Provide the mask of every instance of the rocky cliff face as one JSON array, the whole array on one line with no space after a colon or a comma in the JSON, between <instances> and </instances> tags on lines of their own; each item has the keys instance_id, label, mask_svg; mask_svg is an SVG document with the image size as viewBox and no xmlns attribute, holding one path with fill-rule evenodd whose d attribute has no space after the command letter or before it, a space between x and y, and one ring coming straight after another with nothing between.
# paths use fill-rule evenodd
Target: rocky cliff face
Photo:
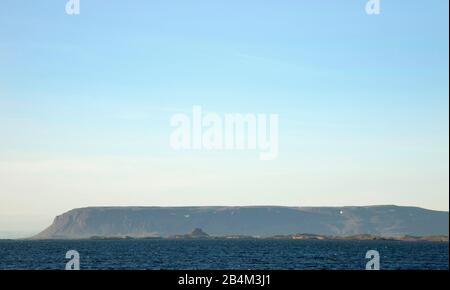
<instances>
[{"instance_id":1,"label":"rocky cliff face","mask_svg":"<svg viewBox=\"0 0 450 290\"><path fill-rule=\"evenodd\" d=\"M116 237L120 236L143 237L159 236L166 237L185 233L199 227L212 236L233 235L269 236L302 233L343 236L366 234L382 236L397 236L410 235L415 236L438 235L448 235L449 227L449 216L448 212L433 211L420 208L391 206L351 207L284 207L263 206L259 207L98 207L75 209L56 217L53 224L33 238L38 239L67 239L88 238L92 236L103 236Z\"/></svg>"}]
</instances>

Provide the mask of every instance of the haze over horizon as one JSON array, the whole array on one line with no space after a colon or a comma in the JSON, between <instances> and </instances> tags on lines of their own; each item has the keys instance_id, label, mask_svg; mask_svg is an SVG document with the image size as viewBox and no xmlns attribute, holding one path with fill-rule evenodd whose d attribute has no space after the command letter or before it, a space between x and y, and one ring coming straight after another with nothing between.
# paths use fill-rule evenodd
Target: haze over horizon
<instances>
[{"instance_id":1,"label":"haze over horizon","mask_svg":"<svg viewBox=\"0 0 450 290\"><path fill-rule=\"evenodd\" d=\"M369 16L364 11L365 1L268 1L262 6L258 0L205 1L137 1L129 6L121 1L81 0L81 15L69 16L64 12L65 1L45 0L41 1L7 0L0 5L0 232L37 232L50 224L55 216L74 208L93 206L271 205L302 206L403 205L445 211L449 210L449 112L448 1L382 1L382 14ZM279 114L279 151L277 159L265 162L257 158L258 153L250 150L212 151L174 151L169 145L171 115L179 113L191 114L194 105L202 106L205 112L230 113Z\"/></svg>"}]
</instances>

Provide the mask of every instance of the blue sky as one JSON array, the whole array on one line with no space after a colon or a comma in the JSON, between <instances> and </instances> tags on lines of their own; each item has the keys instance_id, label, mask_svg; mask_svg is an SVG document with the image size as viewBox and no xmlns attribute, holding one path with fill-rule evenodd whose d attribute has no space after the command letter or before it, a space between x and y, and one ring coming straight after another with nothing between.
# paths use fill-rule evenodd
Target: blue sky
<instances>
[{"instance_id":1,"label":"blue sky","mask_svg":"<svg viewBox=\"0 0 450 290\"><path fill-rule=\"evenodd\" d=\"M211 204L350 205L383 204L415 205L448 211L448 1L381 0L382 14L371 17L364 12L365 0L333 1L262 0L154 1L81 0L81 14L76 16L65 15L65 0L38 1L4 0L0 5L0 227L2 216L42 216L43 224L54 215L75 207L95 205L198 205ZM261 164L253 152L173 152L168 145L170 115L189 110L194 105L201 105L206 110L221 112L279 113L280 119L280 154L276 161Z\"/></svg>"}]
</instances>

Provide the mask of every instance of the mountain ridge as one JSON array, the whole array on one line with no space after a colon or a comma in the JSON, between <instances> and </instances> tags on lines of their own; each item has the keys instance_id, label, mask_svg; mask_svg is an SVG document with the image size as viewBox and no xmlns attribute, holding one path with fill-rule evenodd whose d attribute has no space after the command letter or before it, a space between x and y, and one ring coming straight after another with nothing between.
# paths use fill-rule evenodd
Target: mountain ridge
<instances>
[{"instance_id":1,"label":"mountain ridge","mask_svg":"<svg viewBox=\"0 0 450 290\"><path fill-rule=\"evenodd\" d=\"M195 228L202 228L208 233L215 236L234 235L244 235L264 237L304 232L302 233L338 236L346 236L366 234L381 236L419 236L448 235L449 212L430 210L421 208L390 205L376 205L374 206L313 207L259 206L207 206L161 207L156 206L144 207L92 207L76 208L55 217L53 223L43 231L31 238L34 239L70 239L87 238L93 236L166 237L183 234Z\"/></svg>"}]
</instances>

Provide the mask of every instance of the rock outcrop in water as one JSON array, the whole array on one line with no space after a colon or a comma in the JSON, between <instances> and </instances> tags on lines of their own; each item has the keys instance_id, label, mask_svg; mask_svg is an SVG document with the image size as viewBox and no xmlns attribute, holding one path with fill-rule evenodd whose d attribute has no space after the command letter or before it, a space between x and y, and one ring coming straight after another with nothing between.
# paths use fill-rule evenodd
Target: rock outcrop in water
<instances>
[{"instance_id":1,"label":"rock outcrop in water","mask_svg":"<svg viewBox=\"0 0 450 290\"><path fill-rule=\"evenodd\" d=\"M201 229L197 228L191 232L187 234L171 236L168 238L183 239L203 239L210 238L210 236Z\"/></svg>"},{"instance_id":2,"label":"rock outcrop in water","mask_svg":"<svg viewBox=\"0 0 450 290\"><path fill-rule=\"evenodd\" d=\"M449 227L449 213L413 207L384 206L350 207L298 207L256 206L254 207L96 207L75 209L56 217L52 225L34 237L34 239L71 239L88 238L93 236L110 237L166 237L180 235L189 232L196 228L200 228L212 236L222 236L243 235L263 237L301 233L332 236L348 236L365 234L385 237L406 236L404 235L417 236L448 235Z\"/></svg>"}]
</instances>

